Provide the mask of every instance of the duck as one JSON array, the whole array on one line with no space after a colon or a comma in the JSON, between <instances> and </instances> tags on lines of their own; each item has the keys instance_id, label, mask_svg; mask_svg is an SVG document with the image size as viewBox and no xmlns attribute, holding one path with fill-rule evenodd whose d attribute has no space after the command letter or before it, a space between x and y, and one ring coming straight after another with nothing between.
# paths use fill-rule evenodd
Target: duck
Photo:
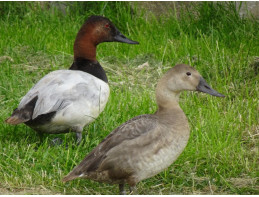
<instances>
[{"instance_id":1,"label":"duck","mask_svg":"<svg viewBox=\"0 0 259 197\"><path fill-rule=\"evenodd\" d=\"M184 64L178 64L165 73L159 81L156 88L156 97L157 109L154 114L146 114L137 116L129 120L118 127L114 130L96 147L67 175L62 179L63 183L78 178L83 178L90 179L95 181L119 185L119 194L126 194L124 187L127 183L130 187L130 192L136 191L136 184L143 180L151 177L159 173L170 166L178 157L186 147L190 134L190 129L187 118L179 104L179 99L181 91L197 91L206 93L218 97L224 97L224 95L211 88L197 70L191 66Z\"/></svg>"},{"instance_id":2,"label":"duck","mask_svg":"<svg viewBox=\"0 0 259 197\"><path fill-rule=\"evenodd\" d=\"M101 16L90 16L81 27L77 34L74 44L74 59L71 67L67 70L59 70L53 71L41 78L27 93L21 100L18 106L13 112L11 116L4 121L9 124L14 125L23 123L32 128L41 135L44 133L51 134L57 134L71 132L76 132L77 143L80 143L82 139L82 132L84 127L94 121L104 109L109 97L110 92L106 73L96 58L96 53L97 45L103 42L118 42L130 44L139 44L139 42L131 40L122 34L108 18Z\"/></svg>"}]
</instances>

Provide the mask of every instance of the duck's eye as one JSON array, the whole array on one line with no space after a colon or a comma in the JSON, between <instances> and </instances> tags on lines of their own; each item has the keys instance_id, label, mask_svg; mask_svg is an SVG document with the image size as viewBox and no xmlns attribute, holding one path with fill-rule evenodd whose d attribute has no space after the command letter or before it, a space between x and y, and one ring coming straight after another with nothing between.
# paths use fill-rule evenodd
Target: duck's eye
<instances>
[{"instance_id":1,"label":"duck's eye","mask_svg":"<svg viewBox=\"0 0 259 197\"><path fill-rule=\"evenodd\" d=\"M106 24L105 27L108 28L111 26L108 24Z\"/></svg>"},{"instance_id":2,"label":"duck's eye","mask_svg":"<svg viewBox=\"0 0 259 197\"><path fill-rule=\"evenodd\" d=\"M187 76L191 76L191 72L187 72L186 74Z\"/></svg>"}]
</instances>

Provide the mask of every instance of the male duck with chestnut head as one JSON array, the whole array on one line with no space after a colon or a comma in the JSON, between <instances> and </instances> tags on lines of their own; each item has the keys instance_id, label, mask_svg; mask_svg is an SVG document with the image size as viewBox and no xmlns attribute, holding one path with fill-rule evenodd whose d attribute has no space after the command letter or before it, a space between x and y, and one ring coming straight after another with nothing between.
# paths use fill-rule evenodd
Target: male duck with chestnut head
<instances>
[{"instance_id":1,"label":"male duck with chestnut head","mask_svg":"<svg viewBox=\"0 0 259 197\"><path fill-rule=\"evenodd\" d=\"M74 45L74 61L69 70L59 70L49 73L36 83L22 99L17 107L6 121L8 123L14 125L24 123L39 133L57 134L71 132L76 132L77 142L80 143L82 138L82 132L84 127L94 121L104 109L109 97L109 90L108 79L104 70L100 64L96 59L96 51L97 45L103 42L119 42L131 44L138 44L138 42L126 38L114 25L109 19L101 16L90 16L80 29L76 37Z\"/></svg>"}]
</instances>

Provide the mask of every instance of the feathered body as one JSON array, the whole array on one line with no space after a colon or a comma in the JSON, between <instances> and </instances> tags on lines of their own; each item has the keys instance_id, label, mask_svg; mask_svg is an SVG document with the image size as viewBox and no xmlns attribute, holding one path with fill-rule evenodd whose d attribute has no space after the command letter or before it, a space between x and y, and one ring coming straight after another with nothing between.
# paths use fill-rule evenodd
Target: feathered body
<instances>
[{"instance_id":1,"label":"feathered body","mask_svg":"<svg viewBox=\"0 0 259 197\"><path fill-rule=\"evenodd\" d=\"M72 131L77 133L77 141L81 142L83 127L94 121L103 110L108 100L109 92L108 79L104 70L96 59L96 51L97 45L103 42L122 42L130 44L138 44L138 42L130 40L123 35L119 31L109 19L101 16L90 16L79 30L74 43L74 61L69 70L62 70L51 72L40 80L22 99L17 109L16 108L11 116L5 121L10 124L17 124L24 123L37 131L41 133L64 133Z\"/></svg>"},{"instance_id":2,"label":"feathered body","mask_svg":"<svg viewBox=\"0 0 259 197\"><path fill-rule=\"evenodd\" d=\"M156 90L156 99L158 107L157 111L153 114L144 115L138 116L126 122L114 130L94 149L86 156L82 162L71 171L68 175L64 177L63 181L69 181L78 178L86 178L101 182L119 184L120 193L125 195L124 184L126 183L133 187L139 182L157 174L171 165L178 157L182 152L186 146L190 135L190 131L187 118L179 105L179 100L180 92L185 90L196 91L194 90L205 92L214 96L225 97L212 89L195 69L190 66L182 64L183 65L177 65L168 71L159 81Z\"/></svg>"},{"instance_id":3,"label":"feathered body","mask_svg":"<svg viewBox=\"0 0 259 197\"><path fill-rule=\"evenodd\" d=\"M108 84L88 73L74 70L57 70L59 71L54 71L43 77L22 99L18 107L11 116L16 117L24 122L32 128L39 132L52 133L59 133L68 132L69 129L76 130L82 129L86 123L90 123L96 119L103 110L108 100L109 94L109 88ZM34 110L30 117L23 117L23 113L18 113L21 111L25 111L28 103L32 100L35 100ZM43 115L48 116L48 120L44 119ZM41 124L38 123L43 120L47 120Z\"/></svg>"},{"instance_id":4,"label":"feathered body","mask_svg":"<svg viewBox=\"0 0 259 197\"><path fill-rule=\"evenodd\" d=\"M134 118L121 125L110 134L84 159L74 170L62 180L67 181L72 180L79 177L84 178L89 178L96 181L117 184L127 183L132 186L136 185L140 181L153 176L165 169L177 158L184 149L188 141L189 135L189 131L188 122L182 110L179 108L171 111L174 114L170 116L170 112L163 114L169 117L172 120L165 123L161 117L157 114L142 115ZM180 128L181 133L177 132ZM130 150L125 153L125 150Z\"/></svg>"}]
</instances>

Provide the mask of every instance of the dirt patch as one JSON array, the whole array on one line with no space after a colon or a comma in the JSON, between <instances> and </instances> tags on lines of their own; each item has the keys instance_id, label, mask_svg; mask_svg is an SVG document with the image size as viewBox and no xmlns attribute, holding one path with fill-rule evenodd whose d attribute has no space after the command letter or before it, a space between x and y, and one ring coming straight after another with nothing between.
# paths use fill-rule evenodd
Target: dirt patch
<instances>
[{"instance_id":1,"label":"dirt patch","mask_svg":"<svg viewBox=\"0 0 259 197\"><path fill-rule=\"evenodd\" d=\"M13 59L9 56L1 56L0 59L0 63L2 63L4 61L9 60L7 61L13 62Z\"/></svg>"},{"instance_id":2,"label":"dirt patch","mask_svg":"<svg viewBox=\"0 0 259 197\"><path fill-rule=\"evenodd\" d=\"M231 183L235 186L239 188L241 188L249 186L255 185L258 179L259 178L230 178L229 181Z\"/></svg>"},{"instance_id":3,"label":"dirt patch","mask_svg":"<svg viewBox=\"0 0 259 197\"><path fill-rule=\"evenodd\" d=\"M0 188L0 195L61 195L61 193L54 192L45 188L43 186L40 188L21 188L17 187L13 188Z\"/></svg>"}]
</instances>

